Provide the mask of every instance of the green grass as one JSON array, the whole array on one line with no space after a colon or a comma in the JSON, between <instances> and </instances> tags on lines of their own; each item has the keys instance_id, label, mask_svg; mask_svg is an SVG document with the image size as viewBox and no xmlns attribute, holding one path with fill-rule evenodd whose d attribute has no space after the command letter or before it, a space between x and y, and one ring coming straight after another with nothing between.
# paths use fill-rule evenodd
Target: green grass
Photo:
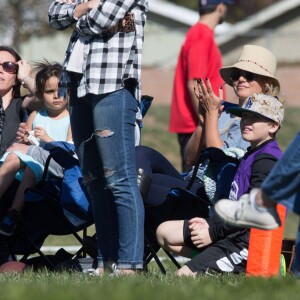
<instances>
[{"instance_id":1,"label":"green grass","mask_svg":"<svg viewBox=\"0 0 300 300\"><path fill-rule=\"evenodd\" d=\"M145 300L164 299L169 300L202 299L261 300L270 299L275 300L290 299L288 300L298 299L298 293L300 290L300 282L291 277L266 279L262 278L248 278L244 276L226 275L218 275L214 276L210 275L194 279L190 278L177 278L170 272L166 277L154 270L147 274L135 276L114 278L107 275L101 277L89 277L82 274L75 273L71 274L65 273L51 273L45 272L33 273L29 272L22 275L0 275L0 287L1 299L6 300L16 299L45 300L53 300L58 299L71 300L94 299L127 300L141 299Z\"/></svg>"}]
</instances>

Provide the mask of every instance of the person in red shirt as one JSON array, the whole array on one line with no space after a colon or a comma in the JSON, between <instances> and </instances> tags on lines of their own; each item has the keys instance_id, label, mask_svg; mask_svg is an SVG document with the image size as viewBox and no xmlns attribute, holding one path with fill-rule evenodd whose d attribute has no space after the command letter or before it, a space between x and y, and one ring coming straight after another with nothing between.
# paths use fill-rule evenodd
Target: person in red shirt
<instances>
[{"instance_id":1,"label":"person in red shirt","mask_svg":"<svg viewBox=\"0 0 300 300\"><path fill-rule=\"evenodd\" d=\"M187 142L194 131L198 123L198 101L194 94L194 87L197 79L202 79L209 78L215 93L218 94L219 87L224 83L220 75L219 70L222 66L222 60L220 51L214 40L214 30L218 24L222 23L227 11L227 5L232 3L232 1L204 0L199 0L199 13L201 17L200 21L189 29L185 41L182 47L178 59L175 75L172 98L170 118L170 125L169 130L173 133L177 133L179 142L182 161L182 171L188 171L189 167L184 162L184 153Z\"/></svg>"}]
</instances>

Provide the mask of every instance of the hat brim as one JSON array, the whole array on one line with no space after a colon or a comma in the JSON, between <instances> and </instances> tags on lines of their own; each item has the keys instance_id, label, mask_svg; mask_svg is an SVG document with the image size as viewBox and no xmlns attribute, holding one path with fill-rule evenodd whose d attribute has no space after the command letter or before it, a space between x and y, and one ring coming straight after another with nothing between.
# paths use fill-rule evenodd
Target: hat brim
<instances>
[{"instance_id":1,"label":"hat brim","mask_svg":"<svg viewBox=\"0 0 300 300\"><path fill-rule=\"evenodd\" d=\"M228 108L225 110L235 116L240 117L242 117L242 113L245 112L249 111L249 110L241 108L242 107L232 107Z\"/></svg>"},{"instance_id":2,"label":"hat brim","mask_svg":"<svg viewBox=\"0 0 300 300\"><path fill-rule=\"evenodd\" d=\"M243 113L248 112L252 113L259 116L263 117L272 121L277 122L259 113L252 110L239 107L231 107L233 108L228 108L225 110L233 115L241 118Z\"/></svg>"},{"instance_id":3,"label":"hat brim","mask_svg":"<svg viewBox=\"0 0 300 300\"><path fill-rule=\"evenodd\" d=\"M242 61L240 61L229 67L222 67L220 70L220 74L222 78L228 85L233 86L233 83L231 79L231 74L232 70L237 68L242 70L251 72L255 74L270 78L273 84L279 88L280 88L280 84L277 78L257 65L250 62Z\"/></svg>"}]
</instances>

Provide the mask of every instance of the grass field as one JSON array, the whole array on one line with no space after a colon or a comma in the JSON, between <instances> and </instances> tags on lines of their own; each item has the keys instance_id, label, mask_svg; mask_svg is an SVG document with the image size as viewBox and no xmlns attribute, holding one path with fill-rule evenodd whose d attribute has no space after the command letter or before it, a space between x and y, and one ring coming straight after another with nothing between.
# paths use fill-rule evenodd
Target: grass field
<instances>
[{"instance_id":1,"label":"grass field","mask_svg":"<svg viewBox=\"0 0 300 300\"><path fill-rule=\"evenodd\" d=\"M217 300L215 299L246 300L264 300L267 298L274 300L294 300L298 299L300 290L300 282L291 277L281 278L250 278L243 276L228 275L216 276L209 275L195 279L187 278L176 278L171 271L166 277L162 275L154 269L147 274L128 277L122 277L116 278L106 275L101 278L97 277L89 277L83 274L53 273L42 272L40 273L26 273L22 275L0 275L0 297L4 300L20 299L25 300L83 300L97 299L120 300L171 300L181 300L202 299Z\"/></svg>"},{"instance_id":2,"label":"grass field","mask_svg":"<svg viewBox=\"0 0 300 300\"><path fill-rule=\"evenodd\" d=\"M106 275L101 278L90 277L77 273L70 274L66 273L52 273L45 271L36 273L28 272L21 274L0 274L0 300L21 299L39 300L70 299L102 299L119 300L146 299L188 300L197 299L264 300L268 298L273 300L298 299L300 290L300 281L292 277L267 279L259 278L248 278L244 276L227 275L215 276L210 275L196 279L186 278L176 278L173 274L175 270L174 266L166 262L168 273L165 277L159 272L155 264L151 263L149 272L147 274L125 278L113 278ZM153 105L145 118L142 136L142 143L155 148L162 153L179 169L180 162L178 158L179 149L176 136L168 133L168 127L169 107L165 106ZM279 136L279 143L284 150L289 142L300 129L300 121L299 117L300 109L294 108L288 108L286 114L284 125ZM285 236L294 238L298 221L295 215L289 214L286 224ZM72 245L77 243L70 237L51 237L46 240L46 245ZM95 232L92 227L89 234Z\"/></svg>"}]
</instances>

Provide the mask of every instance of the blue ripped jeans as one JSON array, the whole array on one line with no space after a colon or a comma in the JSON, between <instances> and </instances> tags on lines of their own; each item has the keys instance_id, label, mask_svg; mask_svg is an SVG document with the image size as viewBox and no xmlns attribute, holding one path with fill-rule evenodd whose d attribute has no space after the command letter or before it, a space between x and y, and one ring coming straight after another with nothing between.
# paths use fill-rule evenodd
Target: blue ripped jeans
<instances>
[{"instance_id":1,"label":"blue ripped jeans","mask_svg":"<svg viewBox=\"0 0 300 300\"><path fill-rule=\"evenodd\" d=\"M144 207L137 183L135 159L135 141L134 137L137 106L137 101L128 90L125 88L111 93L100 95L89 94L83 98L77 99L75 90L71 91L71 122L73 137L83 172L85 184L93 204L94 216L98 245L98 256L99 268L115 262L120 269L143 269L144 239Z\"/></svg>"},{"instance_id":2,"label":"blue ripped jeans","mask_svg":"<svg viewBox=\"0 0 300 300\"><path fill-rule=\"evenodd\" d=\"M264 193L277 203L281 204L285 206L290 210L299 215L300 215L300 132L297 135L288 147L281 158L274 167L271 172L262 185L262 189ZM296 257L294 266L300 277L300 221L299 223L296 244Z\"/></svg>"}]
</instances>

